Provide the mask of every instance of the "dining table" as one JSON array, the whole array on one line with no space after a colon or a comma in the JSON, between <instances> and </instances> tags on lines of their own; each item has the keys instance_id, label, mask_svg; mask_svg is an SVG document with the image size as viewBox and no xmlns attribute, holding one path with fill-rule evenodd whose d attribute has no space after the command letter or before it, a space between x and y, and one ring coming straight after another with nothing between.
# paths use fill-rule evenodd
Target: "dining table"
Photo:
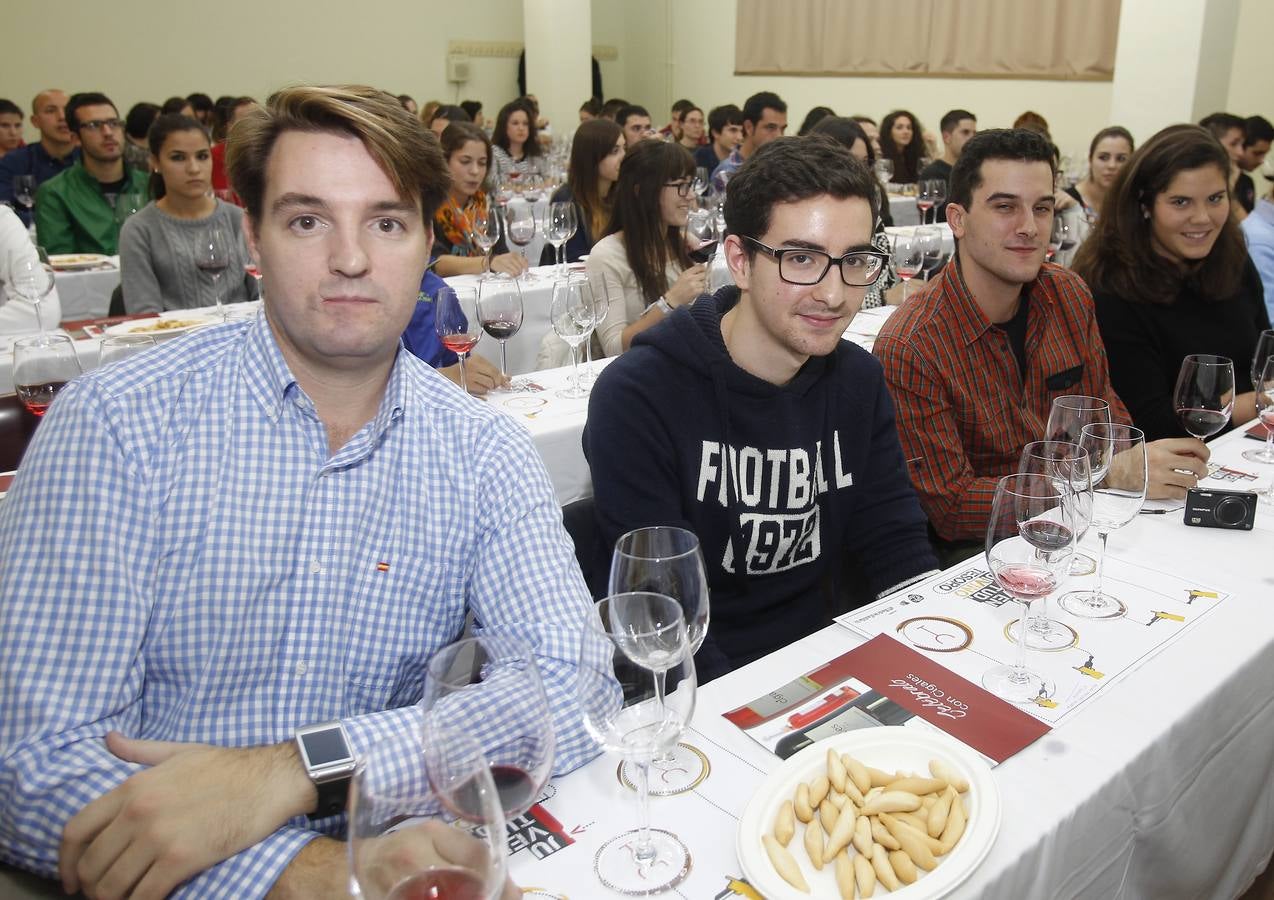
<instances>
[{"instance_id":1,"label":"dining table","mask_svg":"<svg viewBox=\"0 0 1274 900\"><path fill-rule=\"evenodd\" d=\"M104 257L95 265L66 269L55 268L55 283L61 308L62 319L69 320L103 317L108 315L112 293L121 284L120 257L116 255Z\"/></svg>"}]
</instances>

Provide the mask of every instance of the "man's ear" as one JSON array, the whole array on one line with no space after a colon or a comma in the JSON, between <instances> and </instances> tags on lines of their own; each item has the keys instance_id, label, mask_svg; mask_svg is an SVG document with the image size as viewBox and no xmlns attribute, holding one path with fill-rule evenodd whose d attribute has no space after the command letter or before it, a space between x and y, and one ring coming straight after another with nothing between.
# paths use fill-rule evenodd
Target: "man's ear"
<instances>
[{"instance_id":1,"label":"man's ear","mask_svg":"<svg viewBox=\"0 0 1274 900\"><path fill-rule=\"evenodd\" d=\"M741 238L737 235L731 234L726 237L723 245L725 252L725 258L735 283L740 289L745 291L749 289L752 260L749 256Z\"/></svg>"},{"instance_id":2,"label":"man's ear","mask_svg":"<svg viewBox=\"0 0 1274 900\"><path fill-rule=\"evenodd\" d=\"M248 251L255 265L260 269L260 256L258 244L257 225L253 217L245 212L242 221L243 230Z\"/></svg>"},{"instance_id":3,"label":"man's ear","mask_svg":"<svg viewBox=\"0 0 1274 900\"><path fill-rule=\"evenodd\" d=\"M961 205L954 203L949 203L946 208L946 220L952 231L954 238L958 240L963 238L965 233L967 210Z\"/></svg>"}]
</instances>

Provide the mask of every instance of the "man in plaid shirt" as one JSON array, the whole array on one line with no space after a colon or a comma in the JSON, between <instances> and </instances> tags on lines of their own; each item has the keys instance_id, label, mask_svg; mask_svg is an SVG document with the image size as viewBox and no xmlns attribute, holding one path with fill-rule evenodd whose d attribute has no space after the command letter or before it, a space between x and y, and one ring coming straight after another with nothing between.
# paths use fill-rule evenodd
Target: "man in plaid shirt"
<instances>
[{"instance_id":1,"label":"man in plaid shirt","mask_svg":"<svg viewBox=\"0 0 1274 900\"><path fill-rule=\"evenodd\" d=\"M884 368L897 409L899 431L914 485L937 536L949 542L983 539L998 478L1016 471L1020 452L1027 442L1042 439L1054 397L1083 394L1107 400L1114 420L1130 424L1129 414L1110 385L1104 348L1098 333L1090 291L1072 271L1044 262L1054 214L1054 160L1049 142L1031 131L997 129L980 132L966 143L952 173L947 217L958 245L954 258L926 288L912 297L884 326L873 348ZM1180 498L1207 473L1208 450L1198 439L1165 439L1148 445L1150 498Z\"/></svg>"}]
</instances>

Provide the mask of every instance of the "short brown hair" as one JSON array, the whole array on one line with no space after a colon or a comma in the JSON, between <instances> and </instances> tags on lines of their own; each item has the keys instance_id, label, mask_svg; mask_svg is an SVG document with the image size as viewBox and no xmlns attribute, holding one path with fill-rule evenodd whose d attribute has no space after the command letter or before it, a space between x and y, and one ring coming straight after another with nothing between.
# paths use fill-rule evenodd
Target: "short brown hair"
<instances>
[{"instance_id":1,"label":"short brown hair","mask_svg":"<svg viewBox=\"0 0 1274 900\"><path fill-rule=\"evenodd\" d=\"M235 125L227 142L226 163L228 177L254 223L260 223L266 189L266 172L269 158L280 134L289 131L338 133L358 138L403 199L418 198L424 220L429 221L450 190L450 175L438 144L415 117L406 111L392 94L369 87L353 85L347 86L301 86L286 88L270 96L264 108L256 109Z\"/></svg>"}]
</instances>

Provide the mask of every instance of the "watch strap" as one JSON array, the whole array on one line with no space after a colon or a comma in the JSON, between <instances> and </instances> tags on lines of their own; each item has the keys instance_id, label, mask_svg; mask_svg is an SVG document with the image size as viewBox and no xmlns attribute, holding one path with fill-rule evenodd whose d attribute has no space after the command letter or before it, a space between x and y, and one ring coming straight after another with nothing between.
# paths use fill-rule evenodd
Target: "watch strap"
<instances>
[{"instance_id":1,"label":"watch strap","mask_svg":"<svg viewBox=\"0 0 1274 900\"><path fill-rule=\"evenodd\" d=\"M314 812L307 815L310 820L318 820L345 812L351 776L340 776L324 782L315 782L318 798L317 804Z\"/></svg>"}]
</instances>

